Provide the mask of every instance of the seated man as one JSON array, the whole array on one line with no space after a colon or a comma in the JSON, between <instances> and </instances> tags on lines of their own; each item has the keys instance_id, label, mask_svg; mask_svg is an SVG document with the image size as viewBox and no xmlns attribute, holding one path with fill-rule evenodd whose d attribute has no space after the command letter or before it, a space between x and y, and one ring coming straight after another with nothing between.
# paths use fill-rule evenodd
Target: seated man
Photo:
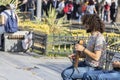
<instances>
[{"instance_id":1,"label":"seated man","mask_svg":"<svg viewBox=\"0 0 120 80\"><path fill-rule=\"evenodd\" d=\"M75 66L71 66L67 68L63 71L61 75L63 79L64 80L71 80L82 79L84 73L85 73L91 70L95 70L97 68L101 68L102 66L102 57L104 54L106 50L105 51L106 47L106 42L104 37L102 33L104 32L104 28L105 28L104 24L100 17L96 14L87 14L83 16L81 20L82 20L83 25L85 26L86 32L90 33L91 35L88 40L88 43L86 45L86 49L83 45L77 44L75 46L75 56L80 52L81 52L84 54L82 54L80 53L81 56L80 57L82 56L83 55L83 57L86 59L83 61L79 62L76 60L75 59L75 63L77 62L78 63L77 67L76 64ZM79 57L78 55L77 57L74 58L76 59L80 58Z\"/></svg>"},{"instance_id":2,"label":"seated man","mask_svg":"<svg viewBox=\"0 0 120 80\"><path fill-rule=\"evenodd\" d=\"M83 80L120 80L120 61L114 61L112 62L113 70L109 70L109 71L102 70L90 71L84 74Z\"/></svg>"}]
</instances>

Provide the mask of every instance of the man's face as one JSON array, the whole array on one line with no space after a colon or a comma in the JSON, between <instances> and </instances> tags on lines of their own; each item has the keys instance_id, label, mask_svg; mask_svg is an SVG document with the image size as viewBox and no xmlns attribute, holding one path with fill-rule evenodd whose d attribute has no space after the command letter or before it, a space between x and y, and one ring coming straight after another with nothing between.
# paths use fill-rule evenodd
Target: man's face
<instances>
[{"instance_id":1,"label":"man's face","mask_svg":"<svg viewBox=\"0 0 120 80\"><path fill-rule=\"evenodd\" d=\"M93 32L92 31L91 29L87 29L86 32L87 33Z\"/></svg>"},{"instance_id":2,"label":"man's face","mask_svg":"<svg viewBox=\"0 0 120 80\"><path fill-rule=\"evenodd\" d=\"M86 32L86 33L90 33L92 31L87 24L83 25L85 26Z\"/></svg>"}]
</instances>

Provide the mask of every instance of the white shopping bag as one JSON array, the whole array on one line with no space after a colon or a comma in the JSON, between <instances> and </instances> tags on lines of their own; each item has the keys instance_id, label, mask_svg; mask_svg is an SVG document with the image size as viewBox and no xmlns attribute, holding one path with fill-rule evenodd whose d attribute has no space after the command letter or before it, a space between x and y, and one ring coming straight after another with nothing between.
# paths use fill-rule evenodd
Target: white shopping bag
<instances>
[{"instance_id":1,"label":"white shopping bag","mask_svg":"<svg viewBox=\"0 0 120 80\"><path fill-rule=\"evenodd\" d=\"M28 32L30 33L26 34L24 40L22 40L22 46L24 50L25 50L29 49L32 45L33 44L32 37L32 35L33 37L32 32Z\"/></svg>"}]
</instances>

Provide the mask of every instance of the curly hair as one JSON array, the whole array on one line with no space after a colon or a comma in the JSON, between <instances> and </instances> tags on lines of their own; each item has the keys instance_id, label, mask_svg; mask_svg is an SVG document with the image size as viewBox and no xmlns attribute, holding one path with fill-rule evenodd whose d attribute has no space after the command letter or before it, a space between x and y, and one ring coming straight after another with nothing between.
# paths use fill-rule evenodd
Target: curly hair
<instances>
[{"instance_id":1,"label":"curly hair","mask_svg":"<svg viewBox=\"0 0 120 80\"><path fill-rule=\"evenodd\" d=\"M101 19L97 14L85 14L84 17L83 15L81 20L83 25L88 25L89 26L89 30L90 29L93 31L98 31L102 33L105 31L105 24L104 23Z\"/></svg>"}]
</instances>

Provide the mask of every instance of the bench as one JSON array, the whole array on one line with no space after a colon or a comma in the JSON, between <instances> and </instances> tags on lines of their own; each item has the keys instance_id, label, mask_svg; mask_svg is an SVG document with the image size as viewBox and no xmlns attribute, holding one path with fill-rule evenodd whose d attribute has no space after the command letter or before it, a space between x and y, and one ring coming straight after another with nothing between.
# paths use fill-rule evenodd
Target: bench
<instances>
[{"instance_id":1,"label":"bench","mask_svg":"<svg viewBox=\"0 0 120 80\"><path fill-rule=\"evenodd\" d=\"M4 33L4 37L3 35L4 39L4 40L3 48L4 46L3 50L5 51L12 52L22 52L23 51L22 44L22 40L24 39L24 35L29 33L29 31L18 31L14 33Z\"/></svg>"}]
</instances>

